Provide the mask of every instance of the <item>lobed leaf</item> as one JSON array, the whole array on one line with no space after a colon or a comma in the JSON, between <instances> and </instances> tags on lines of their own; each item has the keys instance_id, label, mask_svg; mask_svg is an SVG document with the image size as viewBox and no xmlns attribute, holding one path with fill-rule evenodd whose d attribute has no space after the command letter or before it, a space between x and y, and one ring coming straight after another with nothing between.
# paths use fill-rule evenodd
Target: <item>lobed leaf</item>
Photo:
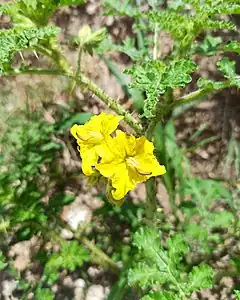
<instances>
[{"instance_id":1,"label":"lobed leaf","mask_svg":"<svg viewBox=\"0 0 240 300\"><path fill-rule=\"evenodd\" d=\"M0 30L0 42L1 46L0 53L0 76L4 71L9 66L15 53L28 49L33 49L37 46L45 42L51 38L56 36L60 30L58 28L51 26L47 27L37 28L28 28L23 30L9 29L8 30L4 29Z\"/></svg>"},{"instance_id":2,"label":"lobed leaf","mask_svg":"<svg viewBox=\"0 0 240 300\"><path fill-rule=\"evenodd\" d=\"M214 273L211 267L203 264L204 265L195 266L191 272L188 277L189 281L189 285L187 287L188 292L191 293L195 291L199 291L202 289L204 289L212 287Z\"/></svg>"}]
</instances>

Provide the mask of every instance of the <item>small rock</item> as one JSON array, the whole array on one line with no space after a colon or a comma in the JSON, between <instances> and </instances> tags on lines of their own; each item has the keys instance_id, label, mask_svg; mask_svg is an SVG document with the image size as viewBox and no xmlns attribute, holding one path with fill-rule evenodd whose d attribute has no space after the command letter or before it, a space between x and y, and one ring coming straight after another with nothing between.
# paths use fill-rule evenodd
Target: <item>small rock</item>
<instances>
[{"instance_id":1,"label":"small rock","mask_svg":"<svg viewBox=\"0 0 240 300\"><path fill-rule=\"evenodd\" d=\"M101 273L101 270L97 269L99 268L93 267L92 266L88 268L87 272L89 275L89 276L93 278L97 276Z\"/></svg>"},{"instance_id":2,"label":"small rock","mask_svg":"<svg viewBox=\"0 0 240 300\"><path fill-rule=\"evenodd\" d=\"M2 295L5 296L5 299L11 299L13 300L18 298L13 297L12 294L16 288L17 286L17 281L13 280L9 281L11 280L4 280L2 283Z\"/></svg>"},{"instance_id":3,"label":"small rock","mask_svg":"<svg viewBox=\"0 0 240 300\"><path fill-rule=\"evenodd\" d=\"M87 292L86 299L87 300L104 300L105 298L104 287L100 285L93 285L91 286L90 286Z\"/></svg>"},{"instance_id":4,"label":"small rock","mask_svg":"<svg viewBox=\"0 0 240 300\"><path fill-rule=\"evenodd\" d=\"M74 282L75 287L78 288L85 288L86 284L84 280L80 278L78 279Z\"/></svg>"},{"instance_id":5,"label":"small rock","mask_svg":"<svg viewBox=\"0 0 240 300\"><path fill-rule=\"evenodd\" d=\"M67 276L67 277L63 279L63 283L64 285L69 287L73 287L74 284L72 278L69 276Z\"/></svg>"},{"instance_id":6,"label":"small rock","mask_svg":"<svg viewBox=\"0 0 240 300\"><path fill-rule=\"evenodd\" d=\"M114 22L114 17L112 16L108 16L105 18L105 22L106 26L112 26Z\"/></svg>"},{"instance_id":7,"label":"small rock","mask_svg":"<svg viewBox=\"0 0 240 300\"><path fill-rule=\"evenodd\" d=\"M77 300L85 300L84 293L84 289L82 288L75 288L74 293L74 299Z\"/></svg>"},{"instance_id":8,"label":"small rock","mask_svg":"<svg viewBox=\"0 0 240 300\"><path fill-rule=\"evenodd\" d=\"M69 240L73 238L73 233L70 231L66 229L63 229L61 233L61 236L65 239Z\"/></svg>"}]
</instances>

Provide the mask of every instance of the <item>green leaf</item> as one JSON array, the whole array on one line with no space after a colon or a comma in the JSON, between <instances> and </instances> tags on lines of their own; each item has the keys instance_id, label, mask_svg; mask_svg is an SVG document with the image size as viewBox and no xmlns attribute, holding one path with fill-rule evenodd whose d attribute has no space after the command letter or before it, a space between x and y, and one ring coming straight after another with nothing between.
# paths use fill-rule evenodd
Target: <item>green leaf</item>
<instances>
[{"instance_id":1,"label":"green leaf","mask_svg":"<svg viewBox=\"0 0 240 300\"><path fill-rule=\"evenodd\" d=\"M239 54L240 54L240 42L238 41L231 41L231 42L224 46L224 50L226 51L230 51L235 52Z\"/></svg>"},{"instance_id":2,"label":"green leaf","mask_svg":"<svg viewBox=\"0 0 240 300\"><path fill-rule=\"evenodd\" d=\"M6 261L6 259L1 250L0 253L0 270L6 269L5 268L8 264Z\"/></svg>"},{"instance_id":3,"label":"green leaf","mask_svg":"<svg viewBox=\"0 0 240 300\"><path fill-rule=\"evenodd\" d=\"M177 295L170 292L164 291L160 291L162 292L151 292L147 295L140 299L143 300L180 300L181 298Z\"/></svg>"},{"instance_id":4,"label":"green leaf","mask_svg":"<svg viewBox=\"0 0 240 300\"><path fill-rule=\"evenodd\" d=\"M129 270L128 277L128 283L132 286L134 286L138 284L143 289L149 286L151 286L157 283L164 282L168 281L168 275L167 273L163 271L162 272L156 267L158 266L149 266L145 263L139 263L133 268Z\"/></svg>"},{"instance_id":5,"label":"green leaf","mask_svg":"<svg viewBox=\"0 0 240 300\"><path fill-rule=\"evenodd\" d=\"M62 145L59 143L54 142L50 142L46 144L41 146L40 149L40 150L46 152L44 151L54 150L58 150L62 148Z\"/></svg>"},{"instance_id":6,"label":"green leaf","mask_svg":"<svg viewBox=\"0 0 240 300\"><path fill-rule=\"evenodd\" d=\"M155 108L158 101L159 96L164 93L166 88L162 85L161 80L162 82L162 77L166 68L166 67L162 62L158 61L150 61L137 66L135 66L129 69L124 72L131 75L136 80L130 87L135 87L142 91L146 93L147 98L144 103L144 117L151 118L155 113Z\"/></svg>"},{"instance_id":7,"label":"green leaf","mask_svg":"<svg viewBox=\"0 0 240 300\"><path fill-rule=\"evenodd\" d=\"M230 61L230 59L226 57L225 57L218 61L217 65L219 70L224 73L225 77L229 79L235 79L236 75L235 68L236 62L234 61Z\"/></svg>"},{"instance_id":8,"label":"green leaf","mask_svg":"<svg viewBox=\"0 0 240 300\"><path fill-rule=\"evenodd\" d=\"M39 286L35 292L34 299L37 300L54 300L54 295L50 289L46 288L41 288Z\"/></svg>"},{"instance_id":9,"label":"green leaf","mask_svg":"<svg viewBox=\"0 0 240 300\"><path fill-rule=\"evenodd\" d=\"M45 266L44 273L44 277L47 282L52 283L58 278L58 271L61 269L66 269L72 271L76 270L76 268L81 266L84 262L88 260L88 254L84 248L79 245L77 241L73 241L69 242L66 242L62 244L61 248L59 253L56 253L52 254L52 255L48 261Z\"/></svg>"},{"instance_id":10,"label":"green leaf","mask_svg":"<svg viewBox=\"0 0 240 300\"><path fill-rule=\"evenodd\" d=\"M132 0L105 0L103 3L104 7L108 9L105 11L104 12L105 15L111 15L124 16L135 17L133 18L139 17L141 16L141 12L139 8L136 6L134 6Z\"/></svg>"},{"instance_id":11,"label":"green leaf","mask_svg":"<svg viewBox=\"0 0 240 300\"><path fill-rule=\"evenodd\" d=\"M188 292L190 293L194 292L199 291L202 289L204 289L212 287L213 283L213 279L214 273L211 267L203 264L203 265L198 266L194 267L193 268L192 272L189 275L189 284L187 287Z\"/></svg>"},{"instance_id":12,"label":"green leaf","mask_svg":"<svg viewBox=\"0 0 240 300\"><path fill-rule=\"evenodd\" d=\"M82 0L17 0L7 4L3 4L0 8L0 11L11 16L13 22L15 27L19 28L26 29L26 27L34 27L37 25L38 27L45 26L49 23L49 19L58 7L68 5L81 4L85 2Z\"/></svg>"},{"instance_id":13,"label":"green leaf","mask_svg":"<svg viewBox=\"0 0 240 300\"><path fill-rule=\"evenodd\" d=\"M79 113L75 114L66 120L61 123L59 129L62 130L69 129L75 124L83 125L91 118L92 114L93 113L85 112L83 113Z\"/></svg>"},{"instance_id":14,"label":"green leaf","mask_svg":"<svg viewBox=\"0 0 240 300\"><path fill-rule=\"evenodd\" d=\"M163 80L162 84L166 87L175 88L180 87L184 87L193 80L189 74L196 70L197 68L196 64L191 60L182 59L182 60L173 61L167 68L163 76Z\"/></svg>"},{"instance_id":15,"label":"green leaf","mask_svg":"<svg viewBox=\"0 0 240 300\"><path fill-rule=\"evenodd\" d=\"M188 75L196 69L196 65L190 60L181 59L172 62L167 67L162 61L149 61L133 67L125 71L126 73L131 75L135 80L131 86L139 89L146 93L147 98L144 104L144 117L150 118L155 115L155 111L156 105L160 96L165 93L168 88L172 88L183 87L191 82L191 77L192 76Z\"/></svg>"},{"instance_id":16,"label":"green leaf","mask_svg":"<svg viewBox=\"0 0 240 300\"><path fill-rule=\"evenodd\" d=\"M216 213L210 213L207 220L207 224L209 227L210 228L230 228L232 225L234 221L234 217L232 213L228 211L224 210L226 211L214 212Z\"/></svg>"},{"instance_id":17,"label":"green leaf","mask_svg":"<svg viewBox=\"0 0 240 300\"><path fill-rule=\"evenodd\" d=\"M238 290L234 290L234 292L237 298L235 299L240 300L240 291Z\"/></svg>"},{"instance_id":18,"label":"green leaf","mask_svg":"<svg viewBox=\"0 0 240 300\"><path fill-rule=\"evenodd\" d=\"M196 47L196 52L202 55L204 55L211 56L216 55L217 52L220 44L222 43L222 38L220 37L214 37L211 35L207 35L204 39L204 40L201 44Z\"/></svg>"},{"instance_id":19,"label":"green leaf","mask_svg":"<svg viewBox=\"0 0 240 300\"><path fill-rule=\"evenodd\" d=\"M22 30L10 29L4 29L0 30L0 42L1 46L0 51L0 76L4 71L4 70L8 68L11 63L14 54L27 49L34 49L38 45L40 45L58 34L59 30L55 27L49 26L48 27L38 28L30 28Z\"/></svg>"},{"instance_id":20,"label":"green leaf","mask_svg":"<svg viewBox=\"0 0 240 300\"><path fill-rule=\"evenodd\" d=\"M202 89L209 89L207 90L212 91L224 88L225 87L225 83L223 82L217 82L207 79L203 78L199 78L197 82L197 86Z\"/></svg>"},{"instance_id":21,"label":"green leaf","mask_svg":"<svg viewBox=\"0 0 240 300\"><path fill-rule=\"evenodd\" d=\"M170 261L174 262L175 265L178 265L183 257L189 250L189 249L184 240L184 237L180 234L176 234L171 238L167 239L167 243L166 241L169 250L168 252L168 256Z\"/></svg>"},{"instance_id":22,"label":"green leaf","mask_svg":"<svg viewBox=\"0 0 240 300\"><path fill-rule=\"evenodd\" d=\"M79 44L80 47L85 51L92 55L93 53L93 49L98 47L101 42L106 38L106 29L104 28L98 30L94 32L93 33L91 29L88 25L84 25L80 30L78 34L78 39L75 39L74 41Z\"/></svg>"},{"instance_id":23,"label":"green leaf","mask_svg":"<svg viewBox=\"0 0 240 300\"><path fill-rule=\"evenodd\" d=\"M160 241L160 238L157 232L152 230L149 228L142 228L137 232L135 233L133 241L133 244L141 250L145 256L154 261L158 266L160 270L165 270L167 267L166 261L167 263L168 259L168 258L166 254L162 249Z\"/></svg>"}]
</instances>

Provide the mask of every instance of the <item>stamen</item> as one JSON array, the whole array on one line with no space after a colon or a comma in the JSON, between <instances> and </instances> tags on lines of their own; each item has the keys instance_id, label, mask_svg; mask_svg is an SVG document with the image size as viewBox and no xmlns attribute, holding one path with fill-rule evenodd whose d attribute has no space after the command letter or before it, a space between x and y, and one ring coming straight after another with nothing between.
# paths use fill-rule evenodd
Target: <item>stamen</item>
<instances>
[{"instance_id":1,"label":"stamen","mask_svg":"<svg viewBox=\"0 0 240 300\"><path fill-rule=\"evenodd\" d=\"M85 138L85 139L81 137L80 136L76 131L77 138L78 137L80 140L85 141L86 141L90 139L91 138Z\"/></svg>"},{"instance_id":2,"label":"stamen","mask_svg":"<svg viewBox=\"0 0 240 300\"><path fill-rule=\"evenodd\" d=\"M150 175L153 173L151 172L146 172L142 170L140 170L136 168L135 168L137 172L141 175Z\"/></svg>"}]
</instances>

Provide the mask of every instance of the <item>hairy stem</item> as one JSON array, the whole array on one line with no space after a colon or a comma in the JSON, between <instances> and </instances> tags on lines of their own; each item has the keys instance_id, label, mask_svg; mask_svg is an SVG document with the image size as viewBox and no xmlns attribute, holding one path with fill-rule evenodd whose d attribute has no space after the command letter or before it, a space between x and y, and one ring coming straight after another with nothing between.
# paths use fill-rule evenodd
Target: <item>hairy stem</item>
<instances>
[{"instance_id":1,"label":"hairy stem","mask_svg":"<svg viewBox=\"0 0 240 300\"><path fill-rule=\"evenodd\" d=\"M14 69L3 75L6 76L14 76L23 74L42 75L61 75L76 80L78 84L85 87L89 91L90 91L106 104L109 107L118 114L124 116L124 119L129 126L139 135L143 134L143 130L141 124L127 111L115 100L112 98L94 83L85 76L81 74L77 79L73 74L69 73L65 73L59 69L45 69L38 68L34 69L27 69L23 70L19 69Z\"/></svg>"},{"instance_id":2,"label":"hairy stem","mask_svg":"<svg viewBox=\"0 0 240 300\"><path fill-rule=\"evenodd\" d=\"M158 26L159 25L155 24L154 33L154 40L153 55L153 60L157 60L158 56Z\"/></svg>"},{"instance_id":3,"label":"hairy stem","mask_svg":"<svg viewBox=\"0 0 240 300\"><path fill-rule=\"evenodd\" d=\"M153 221L157 207L156 196L157 191L156 190L156 179L155 177L151 177L146 183L146 189L147 199L146 204L147 208L146 212L147 218L149 221ZM152 225L154 225L153 223Z\"/></svg>"},{"instance_id":4,"label":"hairy stem","mask_svg":"<svg viewBox=\"0 0 240 300\"><path fill-rule=\"evenodd\" d=\"M148 220L152 221L154 218L155 213L157 208L156 193L157 195L156 184L156 179L155 177L151 177L146 183L146 190L147 198L146 200L147 210L146 212ZM145 135L147 138L147 139L151 141L153 137L154 131L157 123L157 119L155 118L153 118L150 122L148 127L145 133Z\"/></svg>"},{"instance_id":5,"label":"hairy stem","mask_svg":"<svg viewBox=\"0 0 240 300\"><path fill-rule=\"evenodd\" d=\"M192 101L200 99L205 96L209 94L210 92L213 93L228 87L232 86L232 81L230 80L226 80L228 81L222 82L221 86L215 89L205 88L200 89L183 96L175 101L174 102L171 107L175 107L185 103L188 103ZM240 82L240 76L238 76L236 80Z\"/></svg>"},{"instance_id":6,"label":"hairy stem","mask_svg":"<svg viewBox=\"0 0 240 300\"><path fill-rule=\"evenodd\" d=\"M141 135L142 133L142 128L141 124L139 124L137 120L135 120L131 114L127 111L115 100L111 97L94 83L85 76L81 75L80 77L76 79L79 84L83 86L88 90L90 91L100 99L109 107L119 115L125 116L124 117L124 119L129 126L133 129L134 129L137 134Z\"/></svg>"},{"instance_id":7,"label":"hairy stem","mask_svg":"<svg viewBox=\"0 0 240 300\"><path fill-rule=\"evenodd\" d=\"M81 46L79 46L78 53L77 67L76 70L74 77L77 78L80 76L81 70L81 65L82 53L83 51ZM73 79L70 85L70 94L72 94L75 89L76 85L77 84L76 79Z\"/></svg>"}]
</instances>

